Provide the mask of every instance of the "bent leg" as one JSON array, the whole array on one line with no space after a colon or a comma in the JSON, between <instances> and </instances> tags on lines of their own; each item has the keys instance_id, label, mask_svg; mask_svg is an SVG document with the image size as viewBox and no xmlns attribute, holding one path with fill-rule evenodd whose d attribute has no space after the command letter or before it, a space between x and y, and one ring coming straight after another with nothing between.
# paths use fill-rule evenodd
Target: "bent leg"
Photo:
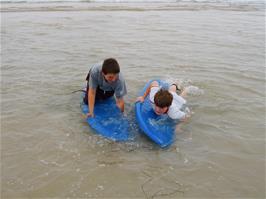
<instances>
[{"instance_id":1,"label":"bent leg","mask_svg":"<svg viewBox=\"0 0 266 199\"><path fill-rule=\"evenodd\" d=\"M172 84L169 88L168 91L177 92L178 89L176 84Z\"/></svg>"},{"instance_id":2,"label":"bent leg","mask_svg":"<svg viewBox=\"0 0 266 199\"><path fill-rule=\"evenodd\" d=\"M187 92L188 94L187 89L188 91L187 87L185 88L184 88L180 94L180 96L184 97L183 98L187 97Z\"/></svg>"}]
</instances>

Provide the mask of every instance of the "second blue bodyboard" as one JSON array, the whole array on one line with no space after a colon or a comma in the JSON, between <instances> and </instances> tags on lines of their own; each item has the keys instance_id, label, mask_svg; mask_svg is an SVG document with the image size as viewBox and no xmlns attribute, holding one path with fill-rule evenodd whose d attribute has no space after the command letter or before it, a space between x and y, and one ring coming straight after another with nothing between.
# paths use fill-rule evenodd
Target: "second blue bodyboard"
<instances>
[{"instance_id":1,"label":"second blue bodyboard","mask_svg":"<svg viewBox=\"0 0 266 199\"><path fill-rule=\"evenodd\" d=\"M137 121L139 126L144 133L152 140L162 148L170 146L174 141L175 139L175 130L176 122L175 122L166 115L161 115L163 116L156 115L156 114L153 109L149 99L149 94L145 99L143 103L139 102L138 101L135 105L135 112ZM153 80L150 80L144 87L139 94L139 96L142 96ZM166 89L170 86L166 83L160 80L155 80L159 82L160 86Z\"/></svg>"}]
</instances>

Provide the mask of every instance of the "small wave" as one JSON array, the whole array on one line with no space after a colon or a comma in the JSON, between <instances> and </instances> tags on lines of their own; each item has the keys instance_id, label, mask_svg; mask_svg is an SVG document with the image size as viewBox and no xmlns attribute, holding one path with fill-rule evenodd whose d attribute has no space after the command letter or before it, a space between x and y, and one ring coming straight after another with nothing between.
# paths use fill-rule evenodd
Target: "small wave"
<instances>
[{"instance_id":1,"label":"small wave","mask_svg":"<svg viewBox=\"0 0 266 199\"><path fill-rule=\"evenodd\" d=\"M181 11L188 10L186 11L209 10L216 10L239 11L253 11L264 10L265 4L262 0L254 0L250 1L242 0L208 0L204 1L198 0L168 0L164 1L160 0L134 0L130 1L125 0L117 1L109 0L111 1L103 0L47 0L0 0L2 5L1 12L25 12L48 11L53 11L51 12L60 11L135 11Z\"/></svg>"},{"instance_id":2,"label":"small wave","mask_svg":"<svg viewBox=\"0 0 266 199\"><path fill-rule=\"evenodd\" d=\"M0 0L1 3L55 3L74 2L95 3L183 3L190 3L188 2L195 3L235 3L239 2L248 3L257 3L255 2L261 3L265 3L264 0Z\"/></svg>"}]
</instances>

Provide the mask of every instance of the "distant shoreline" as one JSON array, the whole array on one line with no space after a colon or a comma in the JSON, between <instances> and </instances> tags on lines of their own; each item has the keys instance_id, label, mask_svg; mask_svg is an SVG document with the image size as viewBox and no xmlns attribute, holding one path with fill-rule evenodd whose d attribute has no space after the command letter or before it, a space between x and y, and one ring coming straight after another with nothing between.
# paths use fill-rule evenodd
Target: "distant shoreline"
<instances>
[{"instance_id":1,"label":"distant shoreline","mask_svg":"<svg viewBox=\"0 0 266 199\"><path fill-rule=\"evenodd\" d=\"M46 11L44 12L63 11L135 11L133 12L140 11L195 11L214 10L237 11L243 11L247 12L250 11L254 11L265 10L265 6L264 2L201 2L168 2L164 3L156 2L157 3L143 2L120 3L116 2L112 3L88 2L73 2L63 1L61 2L13 2L11 3L1 2L1 12L39 12Z\"/></svg>"},{"instance_id":2,"label":"distant shoreline","mask_svg":"<svg viewBox=\"0 0 266 199\"><path fill-rule=\"evenodd\" d=\"M125 3L129 4L133 3L264 3L264 0L0 0L0 3L68 3L66 2L73 3Z\"/></svg>"}]
</instances>

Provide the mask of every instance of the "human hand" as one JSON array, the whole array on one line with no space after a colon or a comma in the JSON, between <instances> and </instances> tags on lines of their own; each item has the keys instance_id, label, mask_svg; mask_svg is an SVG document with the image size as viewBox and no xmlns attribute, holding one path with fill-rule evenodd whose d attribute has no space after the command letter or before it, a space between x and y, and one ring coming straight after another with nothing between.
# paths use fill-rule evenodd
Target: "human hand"
<instances>
[{"instance_id":1,"label":"human hand","mask_svg":"<svg viewBox=\"0 0 266 199\"><path fill-rule=\"evenodd\" d=\"M144 102L144 98L145 97L141 96L137 98L136 101L137 102L142 102L140 103Z\"/></svg>"},{"instance_id":2,"label":"human hand","mask_svg":"<svg viewBox=\"0 0 266 199\"><path fill-rule=\"evenodd\" d=\"M86 117L87 115L87 118L92 117L94 117L94 113L89 113L91 112L87 113Z\"/></svg>"}]
</instances>

